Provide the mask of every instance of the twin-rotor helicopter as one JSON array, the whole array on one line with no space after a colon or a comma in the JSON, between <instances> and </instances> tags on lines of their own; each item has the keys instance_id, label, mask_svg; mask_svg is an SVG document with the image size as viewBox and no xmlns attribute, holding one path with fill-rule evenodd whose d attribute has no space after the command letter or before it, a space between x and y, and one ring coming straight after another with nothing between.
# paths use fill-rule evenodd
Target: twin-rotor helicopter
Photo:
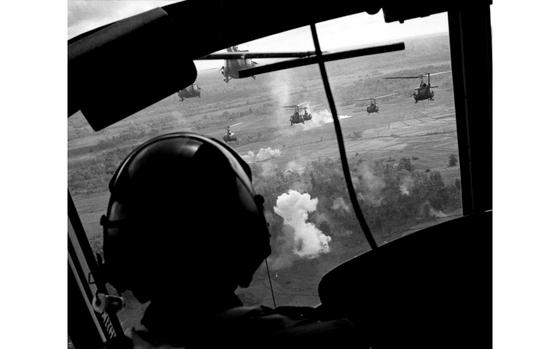
<instances>
[{"instance_id":1,"label":"twin-rotor helicopter","mask_svg":"<svg viewBox=\"0 0 560 349\"><path fill-rule=\"evenodd\" d=\"M290 115L290 126L293 126L295 124L301 123L305 123L305 121L309 121L312 119L312 115L307 111L307 107L302 104L296 104L298 105L294 105L284 106L284 108L289 109L293 109L294 113Z\"/></svg>"},{"instance_id":2,"label":"twin-rotor helicopter","mask_svg":"<svg viewBox=\"0 0 560 349\"><path fill-rule=\"evenodd\" d=\"M434 93L431 89L439 87L437 86L431 85L430 76L434 76L446 73L450 73L452 71L442 71L444 72L430 73L425 73L414 76L406 76L386 77L383 79L416 79L420 78L420 83L419 87L415 89L411 96L413 97L416 103L422 100L429 100L433 101ZM427 78L427 83L423 81L426 76Z\"/></svg>"}]
</instances>

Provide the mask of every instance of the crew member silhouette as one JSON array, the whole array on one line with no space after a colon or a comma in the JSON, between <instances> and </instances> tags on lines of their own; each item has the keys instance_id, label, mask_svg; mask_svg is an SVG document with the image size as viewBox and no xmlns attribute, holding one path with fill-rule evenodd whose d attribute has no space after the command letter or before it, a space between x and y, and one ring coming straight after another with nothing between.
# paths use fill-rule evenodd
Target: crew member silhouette
<instances>
[{"instance_id":1,"label":"crew member silhouette","mask_svg":"<svg viewBox=\"0 0 560 349\"><path fill-rule=\"evenodd\" d=\"M234 292L239 287L248 287L256 270L271 252L269 231L263 212L263 198L254 192L250 168L237 153L222 142L193 133L182 132L159 136L139 146L119 166L109 184L111 194L106 215L101 219L104 230L103 250L104 254L103 273L107 281L120 291L130 290L141 303L150 302L141 320L142 327L133 331L128 347L155 348L165 346L188 348L247 348L312 347L309 343L326 346L337 338L348 344L346 327L340 332L339 326L315 327L312 336L301 323L318 322L309 320L310 308L294 308L287 312L263 307L245 307ZM323 342L314 338L317 333L325 333Z\"/></svg>"}]
</instances>

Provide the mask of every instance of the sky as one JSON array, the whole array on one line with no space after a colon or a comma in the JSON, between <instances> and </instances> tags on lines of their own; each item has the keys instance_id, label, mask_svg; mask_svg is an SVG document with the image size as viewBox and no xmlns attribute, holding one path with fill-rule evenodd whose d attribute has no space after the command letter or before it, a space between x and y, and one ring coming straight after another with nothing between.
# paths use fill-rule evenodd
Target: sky
<instances>
[{"instance_id":1,"label":"sky","mask_svg":"<svg viewBox=\"0 0 560 349\"><path fill-rule=\"evenodd\" d=\"M322 50L330 51L368 44L375 44L393 42L407 37L444 32L448 32L447 17L444 13L407 21L402 24L397 22L385 23L381 11L374 16L362 13L317 24L317 28ZM70 38L84 32L126 17L146 11L153 8L167 5L178 1L160 0L124 1L109 0L68 0L68 37ZM239 45L241 49L263 52L270 51L305 51L314 50L311 34L309 27L303 27ZM222 61L195 61L196 66L200 70L218 68L223 65Z\"/></svg>"},{"instance_id":2,"label":"sky","mask_svg":"<svg viewBox=\"0 0 560 349\"><path fill-rule=\"evenodd\" d=\"M134 1L128 0L68 0L68 38L71 38L89 30L94 29L102 25L146 11L156 7L160 7L179 1L177 0L138 0Z\"/></svg>"}]
</instances>

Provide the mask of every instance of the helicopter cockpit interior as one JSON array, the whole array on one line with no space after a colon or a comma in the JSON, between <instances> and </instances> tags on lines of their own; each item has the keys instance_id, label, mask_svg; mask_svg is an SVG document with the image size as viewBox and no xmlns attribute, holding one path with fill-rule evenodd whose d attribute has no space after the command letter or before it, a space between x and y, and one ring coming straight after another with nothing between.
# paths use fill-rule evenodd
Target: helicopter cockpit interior
<instances>
[{"instance_id":1,"label":"helicopter cockpit interior","mask_svg":"<svg viewBox=\"0 0 560 349\"><path fill-rule=\"evenodd\" d=\"M69 348L83 349L98 348L137 325L145 306L128 293L117 296L99 272L103 244L99 221L107 207L109 179L121 161L138 145L155 136L176 131L196 132L222 140L225 131L233 136L227 143L252 167L254 188L265 198L265 213L271 235L272 253L255 274L252 285L235 293L247 305L320 307L326 313L351 319L365 332L371 348L490 348L492 344L492 48L489 1L439 1L407 3L402 1L350 0L331 4L290 0L242 7L236 2L216 0L189 0L163 5L76 35L68 41L68 319ZM199 59L238 45L240 54L271 52L252 58L256 64L239 71L239 77L225 83L220 71L223 61ZM433 97L417 101L410 96L418 81L386 78L398 76L421 76L432 73ZM375 101L381 107L374 117L357 100L367 96L392 96ZM297 106L313 117L294 124L287 106ZM197 98L177 99L177 92L193 84L200 88ZM308 52L307 56L280 57L279 52ZM195 35L190 28L205 28Z\"/></svg>"}]
</instances>

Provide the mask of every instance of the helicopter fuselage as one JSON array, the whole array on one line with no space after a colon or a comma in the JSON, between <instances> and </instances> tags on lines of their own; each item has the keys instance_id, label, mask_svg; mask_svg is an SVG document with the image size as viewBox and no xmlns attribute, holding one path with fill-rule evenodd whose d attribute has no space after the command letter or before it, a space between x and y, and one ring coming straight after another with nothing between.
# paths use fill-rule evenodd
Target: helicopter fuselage
<instances>
[{"instance_id":1,"label":"helicopter fuselage","mask_svg":"<svg viewBox=\"0 0 560 349\"><path fill-rule=\"evenodd\" d=\"M237 141L237 136L232 132L228 130L227 130L223 137L224 142L230 142Z\"/></svg>"},{"instance_id":2,"label":"helicopter fuselage","mask_svg":"<svg viewBox=\"0 0 560 349\"><path fill-rule=\"evenodd\" d=\"M300 115L299 112L294 112L290 117L290 123L292 127L294 125L292 124L305 123L305 119L304 119L303 115Z\"/></svg>"},{"instance_id":3,"label":"helicopter fuselage","mask_svg":"<svg viewBox=\"0 0 560 349\"><path fill-rule=\"evenodd\" d=\"M292 127L293 125L294 124L303 123L312 119L312 115L306 111L303 113L302 113L298 110L296 110L290 117L290 123Z\"/></svg>"},{"instance_id":4,"label":"helicopter fuselage","mask_svg":"<svg viewBox=\"0 0 560 349\"><path fill-rule=\"evenodd\" d=\"M418 88L417 88L413 94L413 98L414 98L416 103L421 100L427 100L425 99L433 100L434 95L434 91L432 90L431 89L429 84L423 86L422 85Z\"/></svg>"},{"instance_id":5,"label":"helicopter fuselage","mask_svg":"<svg viewBox=\"0 0 560 349\"><path fill-rule=\"evenodd\" d=\"M366 109L368 114L379 112L379 108L376 103L372 102L370 104Z\"/></svg>"},{"instance_id":6,"label":"helicopter fuselage","mask_svg":"<svg viewBox=\"0 0 560 349\"><path fill-rule=\"evenodd\" d=\"M220 70L223 76L226 83L233 79L239 79L239 70L244 69L251 68L257 64L250 59L240 58L242 59L228 59L224 60L224 65ZM227 49L228 52L249 52L246 50L240 51L236 47L232 47Z\"/></svg>"}]
</instances>

